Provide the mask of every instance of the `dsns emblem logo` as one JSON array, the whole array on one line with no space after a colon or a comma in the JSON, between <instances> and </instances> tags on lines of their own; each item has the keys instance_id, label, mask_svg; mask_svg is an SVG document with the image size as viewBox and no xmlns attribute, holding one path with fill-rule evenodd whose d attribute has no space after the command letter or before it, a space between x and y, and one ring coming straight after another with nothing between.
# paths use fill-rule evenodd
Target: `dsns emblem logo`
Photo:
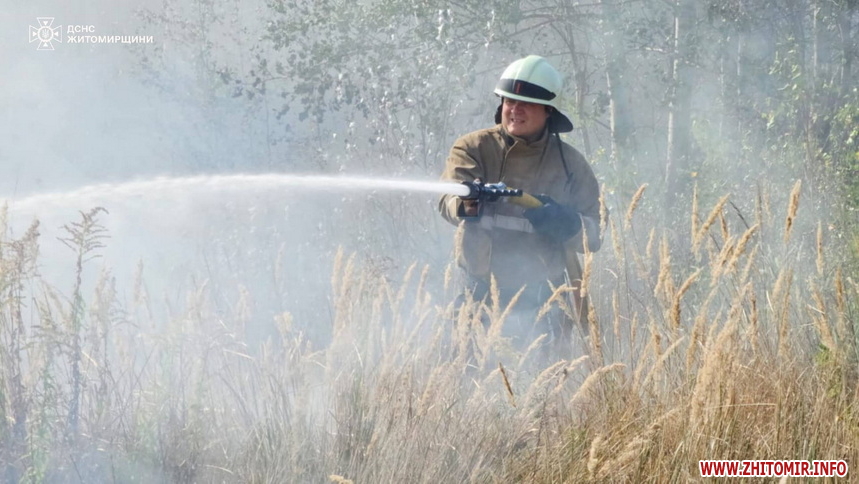
<instances>
[{"instance_id":1,"label":"dsns emblem logo","mask_svg":"<svg viewBox=\"0 0 859 484\"><path fill-rule=\"evenodd\" d=\"M60 34L61 26L53 27L52 26L54 19L53 17L38 17L37 20L39 24L39 27L29 26L29 43L40 42L36 50L54 50L52 43L54 41L61 42L61 38Z\"/></svg>"}]
</instances>

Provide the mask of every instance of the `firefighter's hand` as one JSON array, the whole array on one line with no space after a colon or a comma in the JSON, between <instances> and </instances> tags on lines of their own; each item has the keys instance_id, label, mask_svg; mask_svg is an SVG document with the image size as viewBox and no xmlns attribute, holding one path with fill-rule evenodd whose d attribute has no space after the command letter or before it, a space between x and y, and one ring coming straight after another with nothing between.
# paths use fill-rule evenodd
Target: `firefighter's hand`
<instances>
[{"instance_id":1,"label":"firefighter's hand","mask_svg":"<svg viewBox=\"0 0 859 484\"><path fill-rule=\"evenodd\" d=\"M477 219L480 215L480 201L477 199L462 199L458 215L460 218L471 219ZM474 179L474 183L481 185L482 181L479 177Z\"/></svg>"},{"instance_id":2,"label":"firefighter's hand","mask_svg":"<svg viewBox=\"0 0 859 484\"><path fill-rule=\"evenodd\" d=\"M581 229L581 217L576 211L559 204L550 197L546 195L536 195L535 197L543 203L541 207L525 210L523 214L531 223L537 233L547 235L560 241L565 241L578 233Z\"/></svg>"},{"instance_id":3,"label":"firefighter's hand","mask_svg":"<svg viewBox=\"0 0 859 484\"><path fill-rule=\"evenodd\" d=\"M474 218L479 216L479 200L462 200L461 211L461 217L468 218Z\"/></svg>"}]
</instances>

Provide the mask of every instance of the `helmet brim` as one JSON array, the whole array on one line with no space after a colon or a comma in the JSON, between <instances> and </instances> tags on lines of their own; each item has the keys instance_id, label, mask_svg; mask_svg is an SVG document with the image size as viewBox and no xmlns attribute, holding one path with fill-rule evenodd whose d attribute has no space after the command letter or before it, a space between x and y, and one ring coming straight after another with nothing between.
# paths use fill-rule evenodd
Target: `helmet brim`
<instances>
[{"instance_id":1,"label":"helmet brim","mask_svg":"<svg viewBox=\"0 0 859 484\"><path fill-rule=\"evenodd\" d=\"M554 109L550 115L549 120L549 127L550 131L558 133L565 133L573 131L574 127L570 119L558 110Z\"/></svg>"}]
</instances>

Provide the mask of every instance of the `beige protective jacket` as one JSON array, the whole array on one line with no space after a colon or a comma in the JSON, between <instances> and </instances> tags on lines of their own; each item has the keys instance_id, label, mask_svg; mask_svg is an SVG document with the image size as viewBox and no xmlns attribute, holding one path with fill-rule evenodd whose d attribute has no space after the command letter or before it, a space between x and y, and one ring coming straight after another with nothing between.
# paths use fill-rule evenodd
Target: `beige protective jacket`
<instances>
[{"instance_id":1,"label":"beige protective jacket","mask_svg":"<svg viewBox=\"0 0 859 484\"><path fill-rule=\"evenodd\" d=\"M600 215L599 186L591 167L580 152L546 131L540 139L530 144L524 140L507 134L501 125L470 133L458 139L452 148L441 178L446 181L472 181L478 177L485 183L501 182L532 195L545 194L582 215L583 230L563 244L546 236L536 233L528 220L522 215L524 208L509 202L482 202L482 215L478 218L462 218L462 199L453 195L442 195L438 206L442 216L451 223L459 226L456 251L457 262L471 277L487 282L493 273L502 290L516 291L523 285L539 285L551 281L556 284L563 281L566 267L571 281L581 280L581 269L576 253L584 252L582 232L586 232L589 251L597 251L601 244L599 227ZM564 154L564 163L559 152L559 142Z\"/></svg>"}]
</instances>

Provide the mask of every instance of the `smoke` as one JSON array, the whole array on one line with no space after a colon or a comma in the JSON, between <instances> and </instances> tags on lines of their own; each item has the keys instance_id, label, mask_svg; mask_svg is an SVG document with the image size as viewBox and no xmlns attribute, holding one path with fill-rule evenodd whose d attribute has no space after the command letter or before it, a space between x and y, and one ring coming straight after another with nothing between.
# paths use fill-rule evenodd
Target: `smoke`
<instances>
[{"instance_id":1,"label":"smoke","mask_svg":"<svg viewBox=\"0 0 859 484\"><path fill-rule=\"evenodd\" d=\"M359 176L391 173L410 179L435 179L454 135L488 125L496 102L490 88L503 65L519 55L498 40L485 44L453 38L429 48L409 66L394 73L352 58L323 59L319 72L290 72L287 54L258 39L269 21L256 13L255 5L222 7L184 2L143 2L138 10L102 1L90 1L84 9L70 9L61 4L11 7L2 13L2 129L7 141L0 148L0 198L9 201L12 232L21 235L34 216L40 217L45 262L41 272L62 281L70 270L66 249L56 241L68 223L97 203L108 211L100 217L110 236L98 260L122 281L131 281L141 262L153 293L172 301L202 282L223 288L224 300L235 300L244 287L268 315L296 306L324 307L331 261L337 248L363 252L376 268L394 277L416 260L441 268L450 260L452 231L435 212L435 197L425 193L314 193L248 188L226 192L166 192L162 186L129 196L40 205L38 212L22 209L21 202L46 193L63 193L98 184L114 186L166 177L225 175L240 173L337 173ZM612 213L620 213L630 191L646 181L658 189L664 174L664 134L660 106L665 100L663 83L630 83L639 145L629 147L622 164L606 155L610 141L593 120L605 114L602 96L593 95L593 106L565 101L579 129L565 138L590 156L598 177L605 182ZM717 81L700 84L693 100L695 145L686 176L710 182L701 188L702 204L728 192L752 193L764 176L787 183L793 174L771 161L764 166L753 152L732 159L731 136L749 135L731 131L738 114L721 112L712 100L721 95ZM151 35L152 45L56 43L53 51L39 51L26 35L37 19L51 16L66 41L69 27L93 27L95 35ZM300 112L301 105L281 114L279 93L320 79L320 97L341 110L323 119ZM427 26L408 24L372 39L380 50L367 55L381 63L398 39L407 39L410 30ZM750 60L767 56L761 34L748 34L742 46ZM630 61L629 71L660 70L656 49ZM458 17L446 14L437 21L446 25L431 37L437 42L450 36ZM736 212L747 221L755 209L753 196L737 202ZM527 48L532 52L551 52L555 37L541 37ZM657 213L661 196L654 191L643 207ZM271 59L267 74L274 79L260 86L262 59ZM751 90L764 78L754 78L736 88ZM568 81L567 96L587 88ZM653 20L646 11L630 16L636 21ZM334 82L333 95L322 91L322 81ZM286 63L286 71L279 74L274 62ZM428 126L443 127L446 131L422 131ZM448 50L466 46L458 57ZM555 55L558 66L568 61ZM371 116L357 114L363 107ZM306 313L321 317L314 308Z\"/></svg>"},{"instance_id":2,"label":"smoke","mask_svg":"<svg viewBox=\"0 0 859 484\"><path fill-rule=\"evenodd\" d=\"M120 3L94 0L83 7L14 5L0 13L0 76L4 80L0 98L0 202L7 202L11 236L21 236L34 218L40 219L41 253L39 272L48 285L65 294L75 282L74 253L59 241L84 211L104 206L97 219L109 237L84 268L84 293L92 293L100 274L112 273L121 300L137 299L141 282L157 323L146 331L157 333L172 320L182 320L186 301L202 293L210 295L213 314L204 317L209 324L239 313L246 316L241 350L252 354L276 329L276 321L291 321L315 349L331 338L335 299L349 307L348 289L367 307L401 301L400 312L411 306L450 303L426 299L426 294L456 297L441 276L451 259L453 230L436 212L438 175L454 136L489 125L497 102L490 89L505 64L522 54L557 52L551 37L537 36L521 54L495 42L447 39L457 18L441 14L434 44L419 44L408 64L392 73L385 70L387 50L371 51L370 60L343 58L310 59L315 73L293 72L287 53L260 41L271 18L256 12L270 3L222 6L200 2L142 2L143 15ZM587 93L587 86L577 86L593 105L572 100L573 83L568 83L566 104L578 130L564 138L590 156L619 225L630 192L646 181L658 187L664 176L664 84L657 81L631 85L639 144L629 147L623 166L609 156L608 130L598 127L604 116L604 93ZM758 164L759 152L731 158L734 140L757 133L735 133L738 113L721 112L714 101L722 87L714 82L702 82L693 101L695 145L686 176L708 181L700 190L703 215L724 192L755 195L738 201L720 221L724 234L737 233L767 196L753 191L766 176L788 187L794 173L772 161ZM641 275L597 271L591 294L606 307L616 284L644 300L653 300L647 272L659 272L660 236L654 234L661 197L653 190L639 209L651 211L629 245L643 246L635 255ZM280 91L293 94L309 82L336 115L320 118L296 105L282 113ZM361 281L397 288L413 264L431 267L423 293L374 295ZM152 44L66 43L69 26L92 27L96 35L152 36ZM28 29L50 16L64 40L43 51L28 41ZM511 312L511 337L533 336L533 309ZM368 183L372 176L416 181L400 191ZM643 56L632 60L628 72L647 72L666 62ZM425 25L405 25L383 32L388 44ZM340 253L357 254L356 275L334 259ZM346 187L326 178L291 177L285 174L328 175L347 180ZM700 264L693 257L671 254L677 266ZM361 358L345 339L341 359ZM767 44L751 35L745 48L753 51ZM593 266L609 261L608 239ZM585 64L581 80L599 77ZM262 59L272 59L267 73L260 73ZM479 313L468 324L480 325ZM651 78L665 79L664 69ZM288 66L280 73L276 61Z\"/></svg>"}]
</instances>

